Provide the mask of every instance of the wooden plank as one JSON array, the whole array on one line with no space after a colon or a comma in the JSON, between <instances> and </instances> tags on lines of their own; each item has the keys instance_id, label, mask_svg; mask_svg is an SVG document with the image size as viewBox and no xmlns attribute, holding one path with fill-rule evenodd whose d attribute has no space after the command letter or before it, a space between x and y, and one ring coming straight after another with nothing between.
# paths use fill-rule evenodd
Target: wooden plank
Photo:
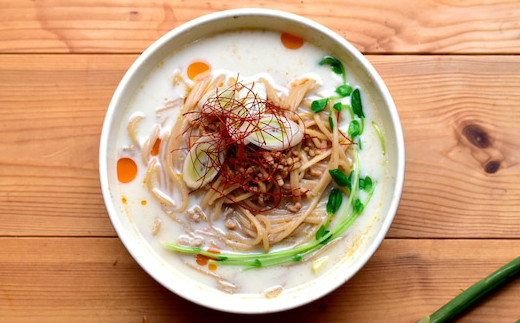
<instances>
[{"instance_id":1,"label":"wooden plank","mask_svg":"<svg viewBox=\"0 0 520 323\"><path fill-rule=\"evenodd\" d=\"M129 255L117 238L0 238L0 317L9 322L28 322L37 318L38 322L68 321L71 317L76 322L108 321L113 322L143 322L144 316L151 322L160 322L209 321L242 322L243 316L222 313L200 307L184 300L163 288L145 273ZM371 261L351 280L324 298L300 308L281 313L261 316L248 316L248 322L278 321L351 322L412 322L433 311L473 283L486 276L518 255L520 244L519 240L491 240L483 242L479 240L415 240L400 239L385 241ZM514 322L520 315L518 300L520 296L520 281L516 280L463 318L460 322ZM474 257L477 250L480 257Z\"/></svg>"},{"instance_id":2,"label":"wooden plank","mask_svg":"<svg viewBox=\"0 0 520 323\"><path fill-rule=\"evenodd\" d=\"M412 0L398 1L371 0L367 1L343 0L313 1L290 0L282 2L271 0L264 1L254 0L247 3L248 6L284 10L308 17L332 29L353 43L357 48L366 53L520 53L519 23L520 9L516 0L459 1ZM95 0L91 1L76 0L70 1L49 0L43 1L17 0L2 0L0 7L0 52L9 53L19 52L74 53L85 52L140 53L155 40L176 26L200 16L217 11L242 7L242 3L223 0L207 2L172 0L157 2L137 2L128 0L108 1Z\"/></svg>"},{"instance_id":3,"label":"wooden plank","mask_svg":"<svg viewBox=\"0 0 520 323\"><path fill-rule=\"evenodd\" d=\"M112 94L124 72L136 56L102 56L90 55L68 56L42 56L10 55L0 57L0 174L0 235L115 235L105 210L99 186L98 165L99 138L104 115Z\"/></svg>"},{"instance_id":4,"label":"wooden plank","mask_svg":"<svg viewBox=\"0 0 520 323\"><path fill-rule=\"evenodd\" d=\"M402 121L406 146L406 170L404 191L398 214L390 233L390 237L520 237L520 177L520 107L520 77L520 57L428 57L406 56L386 57L374 56L370 59L382 76L394 97Z\"/></svg>"},{"instance_id":5,"label":"wooden plank","mask_svg":"<svg viewBox=\"0 0 520 323\"><path fill-rule=\"evenodd\" d=\"M403 123L407 153L406 179L402 202L389 237L447 237L520 238L520 165L520 133L518 129L520 122L520 74L520 57L508 56L492 57L482 56L368 56L388 84L395 99ZM117 83L136 56L132 55L0 55L0 175L0 235L63 235L113 236L114 232L103 205L98 182L97 164L99 135L106 108ZM486 132L489 144L487 148L477 148L464 134L467 125L478 125ZM495 173L487 173L490 161L501 162ZM484 140L482 135L471 140Z\"/></svg>"}]
</instances>

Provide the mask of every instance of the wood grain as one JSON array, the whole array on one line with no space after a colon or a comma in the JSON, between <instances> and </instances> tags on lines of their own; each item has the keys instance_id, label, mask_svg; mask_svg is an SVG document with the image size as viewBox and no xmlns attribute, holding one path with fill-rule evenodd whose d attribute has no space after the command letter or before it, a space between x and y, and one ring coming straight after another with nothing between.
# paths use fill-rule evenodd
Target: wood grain
<instances>
[{"instance_id":1,"label":"wood grain","mask_svg":"<svg viewBox=\"0 0 520 323\"><path fill-rule=\"evenodd\" d=\"M395 100L405 133L407 161L404 190L400 207L386 240L364 268L351 280L322 299L302 307L277 314L247 316L247 322L413 322L436 309L481 278L520 255L520 39L520 6L518 0L323 0L252 0L248 2L176 0L151 1L117 0L0 0L0 322L244 322L244 316L223 313L203 308L181 298L159 285L136 264L115 234L104 206L99 185L98 166L99 137L106 109L119 80L138 55L154 41L178 25L211 12L248 6L277 9L299 14L331 28L368 56L387 84ZM513 322L519 318L520 282L518 278L461 318L458 322Z\"/></svg>"},{"instance_id":2,"label":"wood grain","mask_svg":"<svg viewBox=\"0 0 520 323\"><path fill-rule=\"evenodd\" d=\"M176 26L205 14L217 11L242 7L257 7L284 10L308 17L332 29L353 43L357 48L366 53L520 53L520 7L516 0L459 1L455 0L405 0L396 2L380 0L359 1L349 0L330 0L317 2L313 0L264 1L254 0L244 3L219 0L209 2L174 0L152 2L123 0L108 1L12 0L1 0L0 5L0 52L9 53L107 53L140 53L154 41Z\"/></svg>"},{"instance_id":3,"label":"wood grain","mask_svg":"<svg viewBox=\"0 0 520 323\"><path fill-rule=\"evenodd\" d=\"M5 322L25 322L29 321L48 322L66 321L73 317L75 322L143 322L144 316L151 322L224 322L243 322L243 316L222 313L200 307L182 299L159 285L142 270L129 255L117 238L0 238L0 312ZM248 322L282 321L323 322L412 322L433 311L473 283L486 276L518 255L520 244L518 240L490 240L483 244L478 240L404 240L386 240L374 257L354 278L326 297L301 308L271 315L248 316ZM511 322L511 318L520 317L518 302L520 295L520 281L515 281L464 317L460 322ZM479 257L474 257L475 250L479 250Z\"/></svg>"},{"instance_id":4,"label":"wood grain","mask_svg":"<svg viewBox=\"0 0 520 323\"><path fill-rule=\"evenodd\" d=\"M388 85L398 107L405 134L407 165L404 191L400 207L388 237L447 238L520 238L520 165L520 94L517 90L520 86L520 56L490 56L401 56L368 56ZM99 135L106 108L117 83L136 56L132 55L0 55L0 184L0 236L114 236L100 193L97 169ZM464 131L468 125L476 125L486 132L469 140ZM488 164L495 161L500 162L494 172L489 173ZM479 141L486 137L487 147L478 148Z\"/></svg>"},{"instance_id":5,"label":"wood grain","mask_svg":"<svg viewBox=\"0 0 520 323\"><path fill-rule=\"evenodd\" d=\"M520 86L520 57L462 57L374 56L369 58L382 76L395 99L402 122L406 146L406 170L404 191L398 214L390 233L390 237L493 237L520 238L520 128L520 94L517 90Z\"/></svg>"},{"instance_id":6,"label":"wood grain","mask_svg":"<svg viewBox=\"0 0 520 323\"><path fill-rule=\"evenodd\" d=\"M2 55L0 59L0 152L0 235L115 235L106 213L100 191L98 171L98 160L99 140L103 119L113 92L123 74L135 58L134 56L105 56L99 55L53 56Z\"/></svg>"}]
</instances>

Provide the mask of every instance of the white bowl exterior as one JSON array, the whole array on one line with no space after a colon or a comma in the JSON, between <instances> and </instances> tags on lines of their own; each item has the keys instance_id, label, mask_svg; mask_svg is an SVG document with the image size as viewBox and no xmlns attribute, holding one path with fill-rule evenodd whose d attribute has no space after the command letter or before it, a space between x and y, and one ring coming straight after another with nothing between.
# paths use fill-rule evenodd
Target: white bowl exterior
<instances>
[{"instance_id":1,"label":"white bowl exterior","mask_svg":"<svg viewBox=\"0 0 520 323\"><path fill-rule=\"evenodd\" d=\"M165 287L184 298L207 307L228 312L243 313L267 313L290 309L310 302L323 296L341 285L353 276L372 256L383 240L394 218L401 195L404 177L404 144L401 126L395 105L387 88L377 72L362 54L343 38L327 28L303 17L280 11L264 9L238 9L219 12L198 18L180 26L169 32L154 43L137 59L124 76L116 90L110 103L103 126L100 144L99 163L101 187L108 213L116 231L129 252L145 271ZM391 176L381 214L383 219L378 229L359 251L360 255L353 263L341 262L328 272L321 276L273 299L268 299L260 295L229 295L193 281L180 273L176 274L154 254L140 236L130 218L115 208L110 187L115 187L117 179L114 166L116 162L113 152L117 149L115 145L123 114L133 93L152 69L165 57L195 40L217 33L242 28L251 28L286 31L301 35L306 40L323 48L347 64L350 69L354 68L364 90L370 92L370 96L379 110L385 133L387 152Z\"/></svg>"}]
</instances>

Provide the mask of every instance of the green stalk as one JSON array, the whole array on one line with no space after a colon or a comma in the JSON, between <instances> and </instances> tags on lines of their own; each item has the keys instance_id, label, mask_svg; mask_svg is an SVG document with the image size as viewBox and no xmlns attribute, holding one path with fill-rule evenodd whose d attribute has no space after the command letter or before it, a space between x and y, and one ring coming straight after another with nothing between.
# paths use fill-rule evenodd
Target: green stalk
<instances>
[{"instance_id":1,"label":"green stalk","mask_svg":"<svg viewBox=\"0 0 520 323\"><path fill-rule=\"evenodd\" d=\"M386 153L386 149L385 140L383 135L379 127L375 121L372 121L372 125L375 131L379 138L380 143L382 148L382 154L385 155Z\"/></svg>"},{"instance_id":2,"label":"green stalk","mask_svg":"<svg viewBox=\"0 0 520 323\"><path fill-rule=\"evenodd\" d=\"M518 257L495 272L486 278L476 283L429 316L423 318L417 323L439 323L451 321L470 307L498 288L502 285L520 275L520 257Z\"/></svg>"},{"instance_id":3,"label":"green stalk","mask_svg":"<svg viewBox=\"0 0 520 323\"><path fill-rule=\"evenodd\" d=\"M346 108L349 112L351 119L352 121L354 118L354 114L353 110L351 106L347 104L342 104L342 108Z\"/></svg>"},{"instance_id":4,"label":"green stalk","mask_svg":"<svg viewBox=\"0 0 520 323\"><path fill-rule=\"evenodd\" d=\"M353 212L350 214L346 221L342 222L339 226L336 232L333 234L332 239L334 239L341 235L347 229L352 225L362 212L361 213ZM371 199L375 190L375 183L374 183L371 191L369 192L364 204L367 205Z\"/></svg>"}]
</instances>

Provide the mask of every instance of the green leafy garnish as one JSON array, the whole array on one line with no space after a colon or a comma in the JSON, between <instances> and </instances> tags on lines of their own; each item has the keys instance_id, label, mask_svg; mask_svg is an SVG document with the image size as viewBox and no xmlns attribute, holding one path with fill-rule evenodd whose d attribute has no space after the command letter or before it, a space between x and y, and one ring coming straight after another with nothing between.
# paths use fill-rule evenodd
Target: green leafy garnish
<instances>
[{"instance_id":1,"label":"green leafy garnish","mask_svg":"<svg viewBox=\"0 0 520 323\"><path fill-rule=\"evenodd\" d=\"M295 262L299 262L302 261L303 257L300 255L296 255L291 259Z\"/></svg>"},{"instance_id":2,"label":"green leafy garnish","mask_svg":"<svg viewBox=\"0 0 520 323\"><path fill-rule=\"evenodd\" d=\"M353 171L352 171L347 178L347 184L346 186L351 192L352 188L352 179Z\"/></svg>"},{"instance_id":3,"label":"green leafy garnish","mask_svg":"<svg viewBox=\"0 0 520 323\"><path fill-rule=\"evenodd\" d=\"M317 231L315 236L316 238L316 240L320 240L323 236L329 232L323 224Z\"/></svg>"},{"instance_id":4,"label":"green leafy garnish","mask_svg":"<svg viewBox=\"0 0 520 323\"><path fill-rule=\"evenodd\" d=\"M342 97L346 97L350 95L351 94L353 90L352 87L346 84L343 84L336 88L335 92Z\"/></svg>"},{"instance_id":5,"label":"green leafy garnish","mask_svg":"<svg viewBox=\"0 0 520 323\"><path fill-rule=\"evenodd\" d=\"M351 99L351 103L354 114L356 114L359 118L363 118L365 117L362 106L360 92L358 88L356 88L352 93Z\"/></svg>"},{"instance_id":6,"label":"green leafy garnish","mask_svg":"<svg viewBox=\"0 0 520 323\"><path fill-rule=\"evenodd\" d=\"M331 70L335 73L342 76L343 81L345 84L346 80L346 75L344 67L342 63L336 58L332 56L325 56L319 63L319 65L330 65Z\"/></svg>"},{"instance_id":7,"label":"green leafy garnish","mask_svg":"<svg viewBox=\"0 0 520 323\"><path fill-rule=\"evenodd\" d=\"M323 245L327 243L332 237L329 230L328 231L324 225L323 225L317 230L316 235L316 241L320 241L318 242Z\"/></svg>"},{"instance_id":8,"label":"green leafy garnish","mask_svg":"<svg viewBox=\"0 0 520 323\"><path fill-rule=\"evenodd\" d=\"M339 189L334 188L331 192L328 199L326 207L327 213L330 215L335 214L341 206L343 198L343 195Z\"/></svg>"},{"instance_id":9,"label":"green leafy garnish","mask_svg":"<svg viewBox=\"0 0 520 323\"><path fill-rule=\"evenodd\" d=\"M359 186L360 190L363 190L368 192L372 190L372 186L373 184L371 178L368 176L364 177L366 178L360 178L360 181Z\"/></svg>"},{"instance_id":10,"label":"green leafy garnish","mask_svg":"<svg viewBox=\"0 0 520 323\"><path fill-rule=\"evenodd\" d=\"M349 125L348 130L348 136L352 139L353 139L359 135L361 134L361 126L358 120L352 120Z\"/></svg>"},{"instance_id":11,"label":"green leafy garnish","mask_svg":"<svg viewBox=\"0 0 520 323\"><path fill-rule=\"evenodd\" d=\"M332 107L329 112L329 118L328 116L329 124L332 132L334 129L334 124L333 120L332 115L334 112L334 110L338 112L341 112L342 108L342 103L340 102L336 102ZM339 118L339 113L338 115L338 120Z\"/></svg>"},{"instance_id":12,"label":"green leafy garnish","mask_svg":"<svg viewBox=\"0 0 520 323\"><path fill-rule=\"evenodd\" d=\"M345 173L339 169L333 169L328 171L334 181L337 185L343 187L347 186L348 182L348 179Z\"/></svg>"},{"instance_id":13,"label":"green leafy garnish","mask_svg":"<svg viewBox=\"0 0 520 323\"><path fill-rule=\"evenodd\" d=\"M364 207L363 203L361 202L359 198L355 200L353 207L354 211L359 214L360 213L363 211Z\"/></svg>"},{"instance_id":14,"label":"green leafy garnish","mask_svg":"<svg viewBox=\"0 0 520 323\"><path fill-rule=\"evenodd\" d=\"M315 100L311 103L311 110L316 113L323 111L326 107L328 103L329 99L330 98L323 98L325 99Z\"/></svg>"}]
</instances>

